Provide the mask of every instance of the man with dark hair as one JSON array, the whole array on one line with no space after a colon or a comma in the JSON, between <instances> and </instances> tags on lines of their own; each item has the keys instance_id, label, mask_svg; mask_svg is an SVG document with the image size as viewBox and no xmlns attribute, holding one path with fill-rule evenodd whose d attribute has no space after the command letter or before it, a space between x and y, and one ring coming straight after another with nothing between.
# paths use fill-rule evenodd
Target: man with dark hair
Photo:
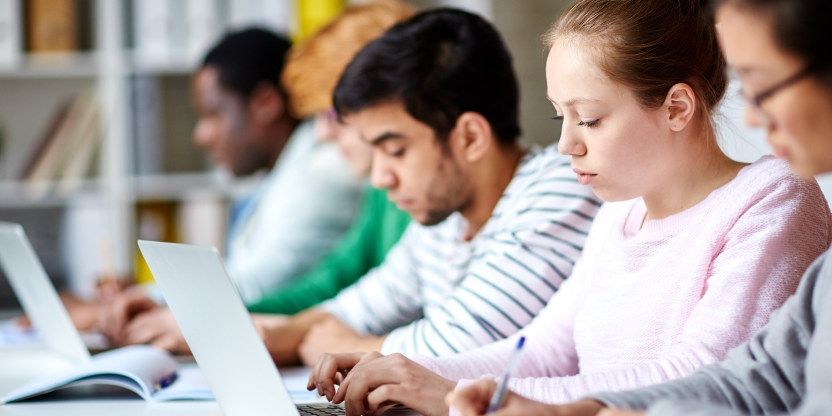
<instances>
[{"instance_id":1,"label":"man with dark hair","mask_svg":"<svg viewBox=\"0 0 832 416\"><path fill-rule=\"evenodd\" d=\"M599 204L588 188L578 185L567 158L559 155L554 147L526 151L516 142L520 131L517 121L517 85L509 54L494 27L476 15L448 8L423 13L398 25L359 52L342 76L333 100L343 122L356 128L364 140L373 145L372 185L388 190L389 198L416 220L379 266L329 302L288 319L284 317L254 319L274 358L285 364L299 359L313 365L322 352L377 351L439 356L453 354L506 337L530 322L570 273Z\"/></svg>"},{"instance_id":2,"label":"man with dark hair","mask_svg":"<svg viewBox=\"0 0 832 416\"><path fill-rule=\"evenodd\" d=\"M287 39L262 29L248 29L226 35L207 54L203 63L193 77L193 102L199 117L193 132L193 141L208 151L213 162L235 176L251 175L261 171L270 171L253 194L237 202L232 210L229 226L226 266L243 300L248 303L256 302L265 294L280 288L315 265L349 227L360 196L361 180L352 174L336 146L317 140L312 123L297 120L288 113L288 98L280 82L285 56L291 46ZM175 350L186 348L169 310L158 307L143 291L132 291L120 297L104 312L102 329L117 343L148 343ZM131 320L132 315L148 309Z\"/></svg>"}]
</instances>

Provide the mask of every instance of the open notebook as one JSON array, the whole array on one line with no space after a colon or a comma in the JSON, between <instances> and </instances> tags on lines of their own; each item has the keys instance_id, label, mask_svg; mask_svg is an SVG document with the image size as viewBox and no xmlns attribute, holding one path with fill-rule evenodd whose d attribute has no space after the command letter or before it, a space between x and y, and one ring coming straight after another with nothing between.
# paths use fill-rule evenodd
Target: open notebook
<instances>
[{"instance_id":1,"label":"open notebook","mask_svg":"<svg viewBox=\"0 0 832 416\"><path fill-rule=\"evenodd\" d=\"M213 400L213 395L205 379L196 367L179 368L177 361L167 352L148 346L141 345L126 347L95 355L90 361L65 372L40 378L10 393L1 400L4 404L28 399L66 388L91 385L120 387L133 392L146 400L153 401L184 400Z\"/></svg>"},{"instance_id":2,"label":"open notebook","mask_svg":"<svg viewBox=\"0 0 832 416\"><path fill-rule=\"evenodd\" d=\"M3 340L16 347L11 353L16 354L28 350L46 350L40 361L55 356L61 358L60 364L2 398L3 403L27 399L68 387L86 385L105 385L125 388L148 400L214 399L204 378L197 368L186 368L179 372L176 360L166 352L146 346L128 347L92 356L88 352L80 335L76 330L20 224L0 222L0 264L26 313L40 331L37 336L15 328L6 323L2 328ZM12 358L3 365L21 366L32 363Z\"/></svg>"}]
</instances>

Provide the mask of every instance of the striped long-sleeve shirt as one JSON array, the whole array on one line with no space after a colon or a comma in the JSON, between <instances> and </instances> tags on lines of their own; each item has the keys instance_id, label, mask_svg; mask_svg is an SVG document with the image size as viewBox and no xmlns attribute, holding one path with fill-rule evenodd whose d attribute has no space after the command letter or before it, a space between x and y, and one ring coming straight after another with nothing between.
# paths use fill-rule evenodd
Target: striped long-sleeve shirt
<instances>
[{"instance_id":1,"label":"striped long-sleeve shirt","mask_svg":"<svg viewBox=\"0 0 832 416\"><path fill-rule=\"evenodd\" d=\"M387 334L381 352L444 356L500 340L516 332L532 320L569 275L580 254L593 218L601 204L588 188L577 183L568 158L558 154L553 145L544 149L532 151L524 158L490 218L477 235L468 242L462 238L466 220L457 213L435 226L410 225L399 243L389 252L386 261L323 307L362 334Z\"/></svg>"}]
</instances>

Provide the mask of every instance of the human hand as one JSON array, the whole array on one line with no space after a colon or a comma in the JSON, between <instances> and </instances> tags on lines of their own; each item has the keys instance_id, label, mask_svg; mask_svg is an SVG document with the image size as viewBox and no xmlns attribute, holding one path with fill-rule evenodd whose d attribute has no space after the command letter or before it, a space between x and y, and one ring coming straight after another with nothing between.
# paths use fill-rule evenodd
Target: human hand
<instances>
[{"instance_id":1,"label":"human hand","mask_svg":"<svg viewBox=\"0 0 832 416\"><path fill-rule=\"evenodd\" d=\"M111 301L104 304L100 309L98 320L98 329L116 345L122 345L126 343L124 334L127 324L138 314L161 307L148 296L143 288L139 286L134 286L127 289L118 295Z\"/></svg>"},{"instance_id":2,"label":"human hand","mask_svg":"<svg viewBox=\"0 0 832 416\"><path fill-rule=\"evenodd\" d=\"M330 354L326 353L321 356L313 369L308 381L307 388L309 390L317 389L317 395L326 396L331 402L336 392L334 385L340 385L347 373L364 359L367 361L380 357L379 353L369 353L355 352L351 353Z\"/></svg>"},{"instance_id":3,"label":"human hand","mask_svg":"<svg viewBox=\"0 0 832 416\"><path fill-rule=\"evenodd\" d=\"M99 303L87 301L69 293L61 293L60 298L74 326L80 331L89 331L95 328L102 307ZM16 325L20 328L26 330L30 329L32 324L29 318L25 315L20 317L16 320Z\"/></svg>"},{"instance_id":4,"label":"human hand","mask_svg":"<svg viewBox=\"0 0 832 416\"><path fill-rule=\"evenodd\" d=\"M286 315L268 314L251 314L252 321L259 336L264 340L279 328L288 324L290 320L290 317Z\"/></svg>"},{"instance_id":5,"label":"human hand","mask_svg":"<svg viewBox=\"0 0 832 416\"><path fill-rule=\"evenodd\" d=\"M495 412L489 414L495 416L521 416L530 415L553 416L600 416L599 411L603 410L603 404L590 400L584 400L564 405L548 405L528 399L510 391L506 391L502 406ZM483 379L456 391L450 393L446 398L446 403L464 416L474 416L485 415L492 396L498 384L494 381L489 379Z\"/></svg>"},{"instance_id":6,"label":"human hand","mask_svg":"<svg viewBox=\"0 0 832 416\"><path fill-rule=\"evenodd\" d=\"M344 378L332 399L333 403L344 403L347 416L381 413L395 404L401 404L425 415L447 415L448 409L443 398L456 387L453 381L447 380L399 354L384 356L378 353L367 353L349 372Z\"/></svg>"},{"instance_id":7,"label":"human hand","mask_svg":"<svg viewBox=\"0 0 832 416\"><path fill-rule=\"evenodd\" d=\"M297 350L305 332L290 316L283 315L261 314L251 314L252 321L259 335L263 341L273 361L279 365L292 365L296 364L298 359Z\"/></svg>"},{"instance_id":8,"label":"human hand","mask_svg":"<svg viewBox=\"0 0 832 416\"><path fill-rule=\"evenodd\" d=\"M87 301L69 293L62 293L60 297L65 307L74 326L80 331L84 332L93 330L95 328L103 306L97 302Z\"/></svg>"},{"instance_id":9,"label":"human hand","mask_svg":"<svg viewBox=\"0 0 832 416\"><path fill-rule=\"evenodd\" d=\"M384 338L377 336L364 336L334 317L328 317L310 328L299 348L299 354L304 364L311 366L316 364L324 353L345 353L378 351L381 347Z\"/></svg>"},{"instance_id":10,"label":"human hand","mask_svg":"<svg viewBox=\"0 0 832 416\"><path fill-rule=\"evenodd\" d=\"M156 308L145 312L138 315L127 324L124 333L124 340L126 344L149 344L155 347L179 354L190 354L190 350L169 308Z\"/></svg>"},{"instance_id":11,"label":"human hand","mask_svg":"<svg viewBox=\"0 0 832 416\"><path fill-rule=\"evenodd\" d=\"M101 302L108 303L114 300L117 296L135 285L135 279L129 276L123 277L115 277L111 275L102 275L97 279L95 289L96 298Z\"/></svg>"}]
</instances>

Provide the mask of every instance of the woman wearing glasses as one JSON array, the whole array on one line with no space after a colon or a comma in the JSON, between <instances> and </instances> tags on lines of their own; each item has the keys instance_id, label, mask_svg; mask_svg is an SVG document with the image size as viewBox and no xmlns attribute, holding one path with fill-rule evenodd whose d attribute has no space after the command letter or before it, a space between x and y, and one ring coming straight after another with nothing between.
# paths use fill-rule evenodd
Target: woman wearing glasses
<instances>
[{"instance_id":1,"label":"woman wearing glasses","mask_svg":"<svg viewBox=\"0 0 832 416\"><path fill-rule=\"evenodd\" d=\"M510 394L497 415L637 415L646 409L649 415L728 415L757 414L828 415L832 409L832 257L827 250L806 272L796 293L751 340L730 352L723 362L704 368L685 378L628 392L596 394L585 400L562 406L547 406ZM806 178L832 172L832 27L832 2L825 0L719 0L716 11L718 34L727 59L742 80L749 103L746 117L749 124L767 129L769 141L777 155L787 160L795 171ZM448 398L464 415L481 415L495 386L492 381L480 381Z\"/></svg>"}]
</instances>

